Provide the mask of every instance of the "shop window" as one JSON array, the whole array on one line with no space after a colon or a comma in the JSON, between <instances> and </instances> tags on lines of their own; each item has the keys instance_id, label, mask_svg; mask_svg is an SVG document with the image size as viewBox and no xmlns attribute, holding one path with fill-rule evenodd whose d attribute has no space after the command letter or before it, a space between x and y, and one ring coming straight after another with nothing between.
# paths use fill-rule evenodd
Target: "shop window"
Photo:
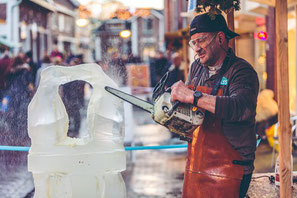
<instances>
[{"instance_id":1,"label":"shop window","mask_svg":"<svg viewBox=\"0 0 297 198\"><path fill-rule=\"evenodd\" d=\"M7 16L6 9L6 3L1 3L0 6L0 24L2 24L6 23L6 14Z\"/></svg>"},{"instance_id":2,"label":"shop window","mask_svg":"<svg viewBox=\"0 0 297 198\"><path fill-rule=\"evenodd\" d=\"M64 25L65 27L64 15L60 14L58 18L59 31L62 32L63 32L65 28Z\"/></svg>"},{"instance_id":3,"label":"shop window","mask_svg":"<svg viewBox=\"0 0 297 198\"><path fill-rule=\"evenodd\" d=\"M53 30L56 30L58 26L57 21L57 15L55 14L51 14L50 19L51 25Z\"/></svg>"},{"instance_id":4,"label":"shop window","mask_svg":"<svg viewBox=\"0 0 297 198\"><path fill-rule=\"evenodd\" d=\"M143 29L145 34L151 34L153 31L153 19L151 18L146 18L148 19L144 19L143 22Z\"/></svg>"},{"instance_id":5,"label":"shop window","mask_svg":"<svg viewBox=\"0 0 297 198\"><path fill-rule=\"evenodd\" d=\"M112 31L116 31L121 30L125 28L123 23L113 23L109 24L106 24L106 29Z\"/></svg>"},{"instance_id":6,"label":"shop window","mask_svg":"<svg viewBox=\"0 0 297 198\"><path fill-rule=\"evenodd\" d=\"M65 27L65 32L70 33L74 32L74 22L73 17L68 16L64 16L65 20L65 25L64 29Z\"/></svg>"}]
</instances>

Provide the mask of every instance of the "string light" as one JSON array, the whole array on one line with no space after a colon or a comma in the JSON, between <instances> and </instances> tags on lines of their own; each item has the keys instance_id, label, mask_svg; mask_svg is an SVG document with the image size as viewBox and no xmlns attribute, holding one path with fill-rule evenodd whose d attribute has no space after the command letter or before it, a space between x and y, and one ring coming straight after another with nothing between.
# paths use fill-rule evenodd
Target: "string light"
<instances>
[{"instance_id":1,"label":"string light","mask_svg":"<svg viewBox=\"0 0 297 198\"><path fill-rule=\"evenodd\" d=\"M129 38L131 35L131 31L129 30L123 30L120 32L120 36L123 38Z\"/></svg>"}]
</instances>

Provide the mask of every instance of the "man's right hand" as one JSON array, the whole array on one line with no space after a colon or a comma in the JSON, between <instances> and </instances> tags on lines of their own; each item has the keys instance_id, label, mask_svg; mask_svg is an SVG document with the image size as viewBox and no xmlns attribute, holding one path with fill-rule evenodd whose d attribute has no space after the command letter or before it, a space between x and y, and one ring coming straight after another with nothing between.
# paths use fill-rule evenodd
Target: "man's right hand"
<instances>
[{"instance_id":1,"label":"man's right hand","mask_svg":"<svg viewBox=\"0 0 297 198\"><path fill-rule=\"evenodd\" d=\"M193 95L194 91L188 88L188 87L184 82L180 81L177 82L171 86L171 100L172 102L179 101L182 103L188 103L192 104L194 99Z\"/></svg>"}]
</instances>

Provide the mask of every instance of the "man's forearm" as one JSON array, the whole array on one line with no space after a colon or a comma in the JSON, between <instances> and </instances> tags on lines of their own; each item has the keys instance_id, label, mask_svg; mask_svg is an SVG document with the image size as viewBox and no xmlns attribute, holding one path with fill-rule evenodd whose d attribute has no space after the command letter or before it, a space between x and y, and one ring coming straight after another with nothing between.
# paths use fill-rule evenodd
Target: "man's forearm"
<instances>
[{"instance_id":1,"label":"man's forearm","mask_svg":"<svg viewBox=\"0 0 297 198\"><path fill-rule=\"evenodd\" d=\"M209 95L207 94L202 94L204 95L200 98L198 100L197 106L206 110L214 114L215 112L216 100L216 96Z\"/></svg>"}]
</instances>

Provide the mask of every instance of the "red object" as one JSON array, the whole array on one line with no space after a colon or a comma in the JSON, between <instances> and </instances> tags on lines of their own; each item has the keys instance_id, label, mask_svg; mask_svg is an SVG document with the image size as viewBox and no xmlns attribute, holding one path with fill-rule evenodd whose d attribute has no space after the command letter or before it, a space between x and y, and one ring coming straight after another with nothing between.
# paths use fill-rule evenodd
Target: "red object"
<instances>
[{"instance_id":1,"label":"red object","mask_svg":"<svg viewBox=\"0 0 297 198\"><path fill-rule=\"evenodd\" d=\"M264 41L267 40L267 33L263 31L260 31L259 33L258 31L257 38Z\"/></svg>"},{"instance_id":2,"label":"red object","mask_svg":"<svg viewBox=\"0 0 297 198\"><path fill-rule=\"evenodd\" d=\"M262 26L266 24L266 22L265 17L257 17L255 20L256 25L258 26Z\"/></svg>"}]
</instances>

